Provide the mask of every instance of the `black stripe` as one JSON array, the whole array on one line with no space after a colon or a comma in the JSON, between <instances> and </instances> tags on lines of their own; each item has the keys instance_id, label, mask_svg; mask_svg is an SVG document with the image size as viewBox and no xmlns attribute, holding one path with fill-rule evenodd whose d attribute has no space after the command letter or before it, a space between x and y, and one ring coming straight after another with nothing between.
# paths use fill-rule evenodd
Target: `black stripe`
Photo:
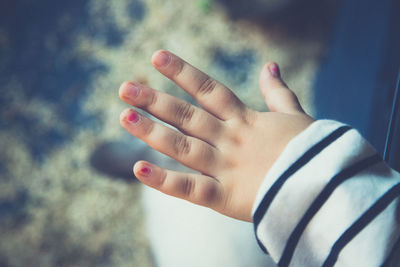
<instances>
[{"instance_id":1,"label":"black stripe","mask_svg":"<svg viewBox=\"0 0 400 267\"><path fill-rule=\"evenodd\" d=\"M397 251L400 250L400 235L399 237L395 243L390 253L383 264L382 263L381 267L389 267L396 254Z\"/></svg>"},{"instance_id":2,"label":"black stripe","mask_svg":"<svg viewBox=\"0 0 400 267\"><path fill-rule=\"evenodd\" d=\"M342 126L333 132L315 145L311 148L304 154L292 165L283 173L271 187L263 198L261 202L255 212L253 217L254 229L256 236L257 241L262 250L267 254L267 250L257 237L257 229L260 222L275 197L280 189L289 177L306 164L314 157L333 142L336 140L346 132L352 128L348 126Z\"/></svg>"},{"instance_id":3,"label":"black stripe","mask_svg":"<svg viewBox=\"0 0 400 267\"><path fill-rule=\"evenodd\" d=\"M342 183L355 175L359 172L377 163L382 161L379 155L375 154L373 156L369 157L358 162L348 167L337 174L331 178L329 182L319 194L316 198L312 203L299 222L293 231L288 239L284 250L279 261L278 266L285 267L289 265L294 253L296 247L304 230L313 217L319 210L328 199L337 187Z\"/></svg>"},{"instance_id":4,"label":"black stripe","mask_svg":"<svg viewBox=\"0 0 400 267\"><path fill-rule=\"evenodd\" d=\"M398 197L400 193L400 183L392 187L389 191L388 191L378 200L358 219L347 229L335 243L332 248L328 256L323 265L323 267L328 267L334 265L342 249L361 231L391 203L394 199Z\"/></svg>"}]
</instances>

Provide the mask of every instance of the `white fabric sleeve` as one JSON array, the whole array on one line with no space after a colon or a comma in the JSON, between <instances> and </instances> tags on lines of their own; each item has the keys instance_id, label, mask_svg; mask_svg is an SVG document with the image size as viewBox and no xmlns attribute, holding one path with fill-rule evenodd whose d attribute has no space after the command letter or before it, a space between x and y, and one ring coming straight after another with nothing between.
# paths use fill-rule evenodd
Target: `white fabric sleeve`
<instances>
[{"instance_id":1,"label":"white fabric sleeve","mask_svg":"<svg viewBox=\"0 0 400 267\"><path fill-rule=\"evenodd\" d=\"M395 259L400 253L400 207L399 203L400 187L400 175L388 167L377 153L358 132L350 127L334 121L321 120L313 123L289 143L267 174L257 194L253 209L253 220L255 233L260 247L274 259L280 267L289 266L365 266L400 266L399 259Z\"/></svg>"}]
</instances>

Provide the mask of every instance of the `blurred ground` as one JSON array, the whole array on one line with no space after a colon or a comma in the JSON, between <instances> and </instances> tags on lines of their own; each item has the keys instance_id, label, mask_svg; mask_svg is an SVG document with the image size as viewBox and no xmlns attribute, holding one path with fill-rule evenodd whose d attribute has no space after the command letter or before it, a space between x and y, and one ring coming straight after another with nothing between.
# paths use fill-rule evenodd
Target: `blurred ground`
<instances>
[{"instance_id":1,"label":"blurred ground","mask_svg":"<svg viewBox=\"0 0 400 267\"><path fill-rule=\"evenodd\" d=\"M119 113L125 106L118 98L117 89L123 80L139 80L159 89L191 101L184 93L151 68L150 59L153 52L159 48L169 49L226 84L249 105L259 110L265 110L258 88L259 70L266 61L277 61L281 66L284 78L296 92L308 111L312 113L312 94L310 90L319 61L323 53L334 9L330 1L319 1L326 4L313 5L314 1L306 1L302 9L295 8L286 0L279 6L267 4L274 1L243 1L235 1L230 6L229 1L129 0L86 0L64 1L2 0L0 4L0 159L0 266L152 266L151 255L145 235L140 202L140 184L111 178L92 169L89 163L92 152L103 142L112 141L132 142L132 138L119 126Z\"/></svg>"}]
</instances>

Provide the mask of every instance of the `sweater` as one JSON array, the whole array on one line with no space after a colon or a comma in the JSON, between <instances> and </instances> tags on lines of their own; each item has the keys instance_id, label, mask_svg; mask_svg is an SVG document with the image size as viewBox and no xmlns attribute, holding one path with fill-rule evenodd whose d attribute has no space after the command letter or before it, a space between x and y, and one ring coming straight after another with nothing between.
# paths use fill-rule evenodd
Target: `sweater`
<instances>
[{"instance_id":1,"label":"sweater","mask_svg":"<svg viewBox=\"0 0 400 267\"><path fill-rule=\"evenodd\" d=\"M391 169L382 159L368 142L354 129L338 122L327 120L319 120L310 125L307 129L291 140L265 177L258 191L253 208L253 219L254 229L259 246L277 262L279 266L325 266L400 266L400 206L399 202L400 188L400 174Z\"/></svg>"}]
</instances>

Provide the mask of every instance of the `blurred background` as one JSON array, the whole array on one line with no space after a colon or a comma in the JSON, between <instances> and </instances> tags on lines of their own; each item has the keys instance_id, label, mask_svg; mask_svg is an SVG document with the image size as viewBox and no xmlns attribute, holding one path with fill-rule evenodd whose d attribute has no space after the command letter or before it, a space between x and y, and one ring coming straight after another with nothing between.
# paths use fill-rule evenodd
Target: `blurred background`
<instances>
[{"instance_id":1,"label":"blurred background","mask_svg":"<svg viewBox=\"0 0 400 267\"><path fill-rule=\"evenodd\" d=\"M283 78L299 97L307 112L318 118L336 119L355 125L382 153L400 58L400 2L393 0L374 1L294 0L81 0L64 1L1 0L0 6L0 266L154 266L150 245L146 237L140 198L141 186L131 173L131 167L136 160L143 158L152 159L145 145L127 134L119 125L119 113L127 106L118 99L118 87L124 80L136 80L190 101L189 97L153 69L150 62L151 54L160 48L170 50L229 86L246 104L258 110L266 110L258 86L259 71L266 61L275 61L280 64ZM395 138L392 149L392 166L399 168L400 142ZM400 136L398 125L395 137Z\"/></svg>"}]
</instances>

